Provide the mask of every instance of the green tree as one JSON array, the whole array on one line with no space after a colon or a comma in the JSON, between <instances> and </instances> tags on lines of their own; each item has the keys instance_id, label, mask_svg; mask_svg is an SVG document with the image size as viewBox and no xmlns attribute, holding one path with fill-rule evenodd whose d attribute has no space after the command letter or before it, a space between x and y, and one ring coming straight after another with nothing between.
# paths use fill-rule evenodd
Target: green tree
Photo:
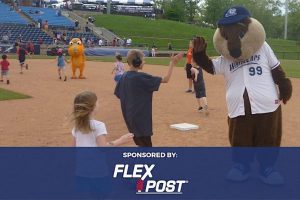
<instances>
[{"instance_id":1,"label":"green tree","mask_svg":"<svg viewBox=\"0 0 300 200\"><path fill-rule=\"evenodd\" d=\"M164 1L162 6L164 11L164 16L167 20L168 19L176 21L180 21L185 22L186 18L185 13L185 1L183 0L171 0L167 1Z\"/></svg>"},{"instance_id":2,"label":"green tree","mask_svg":"<svg viewBox=\"0 0 300 200\"><path fill-rule=\"evenodd\" d=\"M300 25L299 21L300 17L300 0L293 0L295 1L290 1L289 6L288 24L288 38L291 39L300 41Z\"/></svg>"},{"instance_id":3,"label":"green tree","mask_svg":"<svg viewBox=\"0 0 300 200\"><path fill-rule=\"evenodd\" d=\"M199 12L199 8L198 3L199 5L200 0L185 0L185 7L186 13L186 17L189 23L190 22L194 22L195 18L195 17Z\"/></svg>"},{"instance_id":4,"label":"green tree","mask_svg":"<svg viewBox=\"0 0 300 200\"><path fill-rule=\"evenodd\" d=\"M265 29L268 38L269 37L280 37L283 35L277 35L278 33L278 27L283 28L282 23L276 17L276 16L280 16L281 12L279 6L280 8L281 2L278 0L233 0L231 5L241 5L247 8L250 12L253 18L254 18L261 22Z\"/></svg>"},{"instance_id":5,"label":"green tree","mask_svg":"<svg viewBox=\"0 0 300 200\"><path fill-rule=\"evenodd\" d=\"M232 4L232 0L206 0L204 4L204 10L203 15L204 21L210 24L216 25L216 23L223 15L226 9L228 9Z\"/></svg>"}]
</instances>

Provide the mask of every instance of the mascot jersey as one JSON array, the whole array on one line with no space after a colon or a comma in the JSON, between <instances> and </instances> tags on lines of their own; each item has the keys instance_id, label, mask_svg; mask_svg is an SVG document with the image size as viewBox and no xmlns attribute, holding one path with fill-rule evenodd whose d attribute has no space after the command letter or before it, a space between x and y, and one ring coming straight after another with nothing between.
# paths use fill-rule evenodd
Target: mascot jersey
<instances>
[{"instance_id":1,"label":"mascot jersey","mask_svg":"<svg viewBox=\"0 0 300 200\"><path fill-rule=\"evenodd\" d=\"M226 82L226 99L229 117L233 118L238 116L245 115L243 94L246 87L249 96L252 114L267 113L275 111L279 105L279 94L273 80L271 70L279 66L280 63L276 57L268 44L264 42L263 46L250 58L240 62L234 62L222 56L212 60L215 74L223 74Z\"/></svg>"}]
</instances>

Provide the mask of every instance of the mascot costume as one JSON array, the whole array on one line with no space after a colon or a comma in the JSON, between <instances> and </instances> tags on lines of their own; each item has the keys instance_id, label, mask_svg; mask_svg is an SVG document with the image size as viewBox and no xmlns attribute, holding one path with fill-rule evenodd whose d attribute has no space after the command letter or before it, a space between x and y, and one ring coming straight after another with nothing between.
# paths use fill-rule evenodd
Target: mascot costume
<instances>
[{"instance_id":1,"label":"mascot costume","mask_svg":"<svg viewBox=\"0 0 300 200\"><path fill-rule=\"evenodd\" d=\"M282 130L282 124L281 101L284 105L291 98L292 92L292 85L290 80L286 76L278 60L270 47L265 40L266 36L262 24L255 19L251 17L249 11L243 7L239 6L235 6L225 11L223 18L218 21L218 27L213 37L214 46L220 56L213 59L209 58L206 52L206 43L203 37L198 37L193 40L193 60L207 72L214 75L219 74L223 75L225 79L226 89L226 100L228 112L229 140L232 147L279 147L281 142ZM233 150L233 159L236 165L228 172L227 179L234 181L244 181L249 177L250 169L250 164L255 156L260 165L260 177L263 182L269 184L282 184L283 180L280 174L273 169L277 158L278 150L267 154L252 151L247 153L242 153L237 150Z\"/></svg>"},{"instance_id":2,"label":"mascot costume","mask_svg":"<svg viewBox=\"0 0 300 200\"><path fill-rule=\"evenodd\" d=\"M81 40L77 38L74 38L70 41L68 49L68 54L69 54L71 58L72 68L72 79L76 79L77 78L75 74L76 74L76 69L78 68L80 72L79 79L85 79L85 76L84 78L83 73L85 65L86 58L85 57L84 50L84 46L81 41Z\"/></svg>"}]
</instances>

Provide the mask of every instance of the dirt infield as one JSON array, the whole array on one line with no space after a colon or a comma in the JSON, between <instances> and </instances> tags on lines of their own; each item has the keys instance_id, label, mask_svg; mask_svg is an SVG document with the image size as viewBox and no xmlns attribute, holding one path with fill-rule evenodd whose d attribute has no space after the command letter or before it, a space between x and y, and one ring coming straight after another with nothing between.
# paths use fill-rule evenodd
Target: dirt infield
<instances>
[{"instance_id":1,"label":"dirt infield","mask_svg":"<svg viewBox=\"0 0 300 200\"><path fill-rule=\"evenodd\" d=\"M96 118L106 124L109 134L109 139L114 139L127 131L120 109L119 101L113 94L115 84L111 75L112 63L86 62L86 80L69 80L65 82L58 80L55 62L51 60L29 60L30 68L23 75L19 74L19 67L16 60L11 60L11 85L0 84L0 87L27 94L34 98L22 100L0 101L0 146L70 146L72 123L70 123L70 115L74 96L84 90L94 91L100 100L100 111ZM208 117L196 111L197 106L194 94L184 94L187 84L183 68L175 68L170 83L161 85L160 90L154 94L153 113L154 135L153 140L154 146L229 146L226 120L227 116L224 83L223 77L219 76L215 77L205 74L210 113ZM300 146L300 79L292 79L294 91L292 100L283 109L283 146ZM168 128L171 124L182 122L193 123L199 125L200 129L186 132L182 132ZM144 71L156 75L164 75L167 71L167 67L146 65ZM66 71L71 74L70 66ZM133 142L128 146L134 146Z\"/></svg>"}]
</instances>

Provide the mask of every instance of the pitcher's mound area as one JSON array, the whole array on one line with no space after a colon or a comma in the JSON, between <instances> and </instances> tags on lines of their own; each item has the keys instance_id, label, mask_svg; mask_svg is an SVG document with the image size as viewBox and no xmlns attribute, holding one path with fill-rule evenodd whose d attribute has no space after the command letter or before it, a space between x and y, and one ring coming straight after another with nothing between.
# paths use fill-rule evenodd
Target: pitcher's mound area
<instances>
[{"instance_id":1,"label":"pitcher's mound area","mask_svg":"<svg viewBox=\"0 0 300 200\"><path fill-rule=\"evenodd\" d=\"M119 101L113 94L115 85L111 72L113 67L113 63L91 62L86 62L85 80L69 80L65 82L58 80L56 64L54 60L29 60L30 69L23 74L19 74L19 66L17 60L10 60L11 64L10 76L11 85L1 83L0 87L29 95L34 98L22 100L0 101L0 146L70 146L72 140L71 131L72 127L71 116L73 99L77 93L86 90L94 91L100 100L100 110L95 119L105 122L109 133L108 139L114 139L127 132L126 126L122 117ZM225 90L223 77L219 76L214 77L205 73L205 77L210 114L206 115L197 112L197 105L194 94L186 94L187 82L183 68L174 68L173 76L168 84L162 84L158 92L154 93L153 106L153 128L154 132L153 141L154 146L229 146L228 138L227 113L225 98ZM300 79L292 79L294 93L291 101L283 107L283 146L300 146L300 100ZM170 125L184 122L199 125L199 129L189 131L189 134L170 128ZM145 64L144 71L159 76L165 75L167 71L167 66L154 66ZM67 66L67 74L69 78L71 74L70 66ZM134 146L133 142L128 146Z\"/></svg>"}]
</instances>

